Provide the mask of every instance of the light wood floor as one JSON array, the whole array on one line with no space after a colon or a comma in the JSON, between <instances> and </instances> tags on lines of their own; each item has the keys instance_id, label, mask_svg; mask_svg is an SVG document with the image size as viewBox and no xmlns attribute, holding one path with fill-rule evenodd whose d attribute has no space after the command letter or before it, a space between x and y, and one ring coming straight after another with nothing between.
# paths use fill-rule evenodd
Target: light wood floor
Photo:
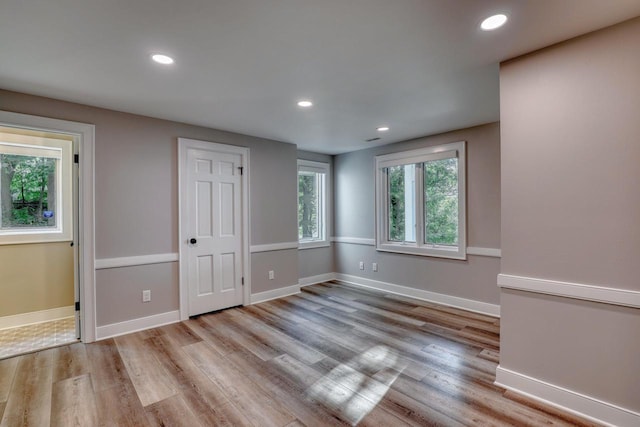
<instances>
[{"instance_id":1,"label":"light wood floor","mask_svg":"<svg viewBox=\"0 0 640 427\"><path fill-rule=\"evenodd\" d=\"M508 393L493 384L499 353L499 321L494 318L401 297L374 292L342 284L330 283L306 287L301 294L252 306L209 314L181 323L85 345L75 344L0 361L0 426L88 426L101 425L134 426L288 426L373 425L377 426L428 425L588 425L585 421Z\"/></svg>"}]
</instances>

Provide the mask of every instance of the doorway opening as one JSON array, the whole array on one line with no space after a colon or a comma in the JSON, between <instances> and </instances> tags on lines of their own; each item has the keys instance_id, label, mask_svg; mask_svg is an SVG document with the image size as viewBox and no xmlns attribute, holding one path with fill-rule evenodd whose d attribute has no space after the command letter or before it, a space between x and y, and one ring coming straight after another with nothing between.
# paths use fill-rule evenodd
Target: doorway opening
<instances>
[{"instance_id":1,"label":"doorway opening","mask_svg":"<svg viewBox=\"0 0 640 427\"><path fill-rule=\"evenodd\" d=\"M94 284L95 280L94 260L93 171L94 125L85 124L3 111L0 111L0 258L2 265L0 274L0 359L81 340L87 342L95 340Z\"/></svg>"}]
</instances>

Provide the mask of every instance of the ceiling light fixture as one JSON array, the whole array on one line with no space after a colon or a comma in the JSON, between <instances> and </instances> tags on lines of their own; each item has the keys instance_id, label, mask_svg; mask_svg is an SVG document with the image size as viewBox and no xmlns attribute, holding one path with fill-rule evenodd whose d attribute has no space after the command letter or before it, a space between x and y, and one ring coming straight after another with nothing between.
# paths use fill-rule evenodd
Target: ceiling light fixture
<instances>
[{"instance_id":1,"label":"ceiling light fixture","mask_svg":"<svg viewBox=\"0 0 640 427\"><path fill-rule=\"evenodd\" d=\"M313 104L311 101L307 100L302 100L297 103L297 105L300 107L304 108L308 108L312 106Z\"/></svg>"},{"instance_id":2,"label":"ceiling light fixture","mask_svg":"<svg viewBox=\"0 0 640 427\"><path fill-rule=\"evenodd\" d=\"M481 24L481 28L486 31L490 31L498 28L504 25L507 21L507 16L503 14L496 14L485 19Z\"/></svg>"},{"instance_id":3,"label":"ceiling light fixture","mask_svg":"<svg viewBox=\"0 0 640 427\"><path fill-rule=\"evenodd\" d=\"M390 128L387 126L381 126L377 128L377 131L380 132L384 132L389 131Z\"/></svg>"},{"instance_id":4,"label":"ceiling light fixture","mask_svg":"<svg viewBox=\"0 0 640 427\"><path fill-rule=\"evenodd\" d=\"M174 63L174 59L166 55L160 54L152 54L151 59L157 63L165 65L169 65Z\"/></svg>"}]
</instances>

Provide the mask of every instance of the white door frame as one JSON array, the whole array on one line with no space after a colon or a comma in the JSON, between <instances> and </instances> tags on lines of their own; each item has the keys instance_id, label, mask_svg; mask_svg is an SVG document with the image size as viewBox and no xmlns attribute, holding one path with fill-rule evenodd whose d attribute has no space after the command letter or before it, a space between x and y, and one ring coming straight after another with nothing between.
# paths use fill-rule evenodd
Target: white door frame
<instances>
[{"instance_id":1,"label":"white door frame","mask_svg":"<svg viewBox=\"0 0 640 427\"><path fill-rule=\"evenodd\" d=\"M188 280L188 267L187 263L188 255L188 240L190 236L186 235L188 217L182 214L183 207L187 207L187 195L186 180L182 177L187 170L187 149L215 150L231 152L242 156L243 177L242 175L242 226L243 230L242 243L242 268L244 280L243 293L243 305L250 305L251 288L249 248L249 173L249 156L250 152L249 148L212 142L183 138L178 138L178 153L179 207L179 283L180 319L185 320L189 319L188 301L189 297Z\"/></svg>"},{"instance_id":2,"label":"white door frame","mask_svg":"<svg viewBox=\"0 0 640 427\"><path fill-rule=\"evenodd\" d=\"M77 226L78 230L79 258L78 270L80 311L80 324L81 340L87 344L96 340L95 277L95 254L94 175L95 153L95 125L4 111L0 111L0 126L23 128L71 135L78 147L79 159L79 177L78 198L79 220Z\"/></svg>"}]
</instances>

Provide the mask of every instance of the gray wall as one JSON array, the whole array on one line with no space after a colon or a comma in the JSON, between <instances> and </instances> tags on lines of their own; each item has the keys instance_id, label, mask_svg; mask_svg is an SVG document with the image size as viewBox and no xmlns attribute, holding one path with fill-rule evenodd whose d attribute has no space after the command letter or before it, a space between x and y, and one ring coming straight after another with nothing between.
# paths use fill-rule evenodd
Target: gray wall
<instances>
[{"instance_id":1,"label":"gray wall","mask_svg":"<svg viewBox=\"0 0 640 427\"><path fill-rule=\"evenodd\" d=\"M252 245L295 241L297 237L296 227L296 146L269 140L97 108L40 97L0 90L0 109L9 111L94 124L96 135L95 193L96 205L96 259L178 252L178 194L177 137L183 137L250 147L250 241ZM98 326L178 309L176 263L121 268L116 271L98 270L96 279L97 311ZM253 254L250 263L256 269L251 273L256 276L254 293L297 283L297 251L277 251L266 261L258 254ZM153 286L153 301L143 305L139 296L134 299L132 292L139 293L143 286ZM279 280L265 282L266 270L275 269L268 263L277 264ZM159 278L150 284L150 278Z\"/></svg>"},{"instance_id":2,"label":"gray wall","mask_svg":"<svg viewBox=\"0 0 640 427\"><path fill-rule=\"evenodd\" d=\"M597 285L639 291L640 217L640 169L637 164L640 157L640 56L638 52L640 36L639 18L510 61L501 65L502 217L502 272L513 275ZM640 310L533 293L504 290L502 294L501 366L532 377L635 411L640 411Z\"/></svg>"},{"instance_id":3,"label":"gray wall","mask_svg":"<svg viewBox=\"0 0 640 427\"><path fill-rule=\"evenodd\" d=\"M468 246L500 249L500 124L493 123L471 128L335 156L334 160L335 202L335 236L375 239L375 181L374 158L378 155L458 141L467 141L467 208ZM469 255L467 261L457 261L428 257L376 252L375 247L345 243L335 243L336 271L405 286L494 304L498 304L499 296L496 281L500 263L500 259ZM379 272L372 272L371 262L379 262ZM365 272L358 269L358 261L365 261Z\"/></svg>"},{"instance_id":4,"label":"gray wall","mask_svg":"<svg viewBox=\"0 0 640 427\"><path fill-rule=\"evenodd\" d=\"M334 244L328 247L303 249L299 249L298 254L298 271L300 279L304 278L335 272L334 255ZM333 156L300 150L298 150L297 157L300 159L327 163L331 165L332 176L331 177L331 188L329 212L330 221L327 233L329 238L334 236L334 205L333 194L335 191L335 181L333 175Z\"/></svg>"}]
</instances>

